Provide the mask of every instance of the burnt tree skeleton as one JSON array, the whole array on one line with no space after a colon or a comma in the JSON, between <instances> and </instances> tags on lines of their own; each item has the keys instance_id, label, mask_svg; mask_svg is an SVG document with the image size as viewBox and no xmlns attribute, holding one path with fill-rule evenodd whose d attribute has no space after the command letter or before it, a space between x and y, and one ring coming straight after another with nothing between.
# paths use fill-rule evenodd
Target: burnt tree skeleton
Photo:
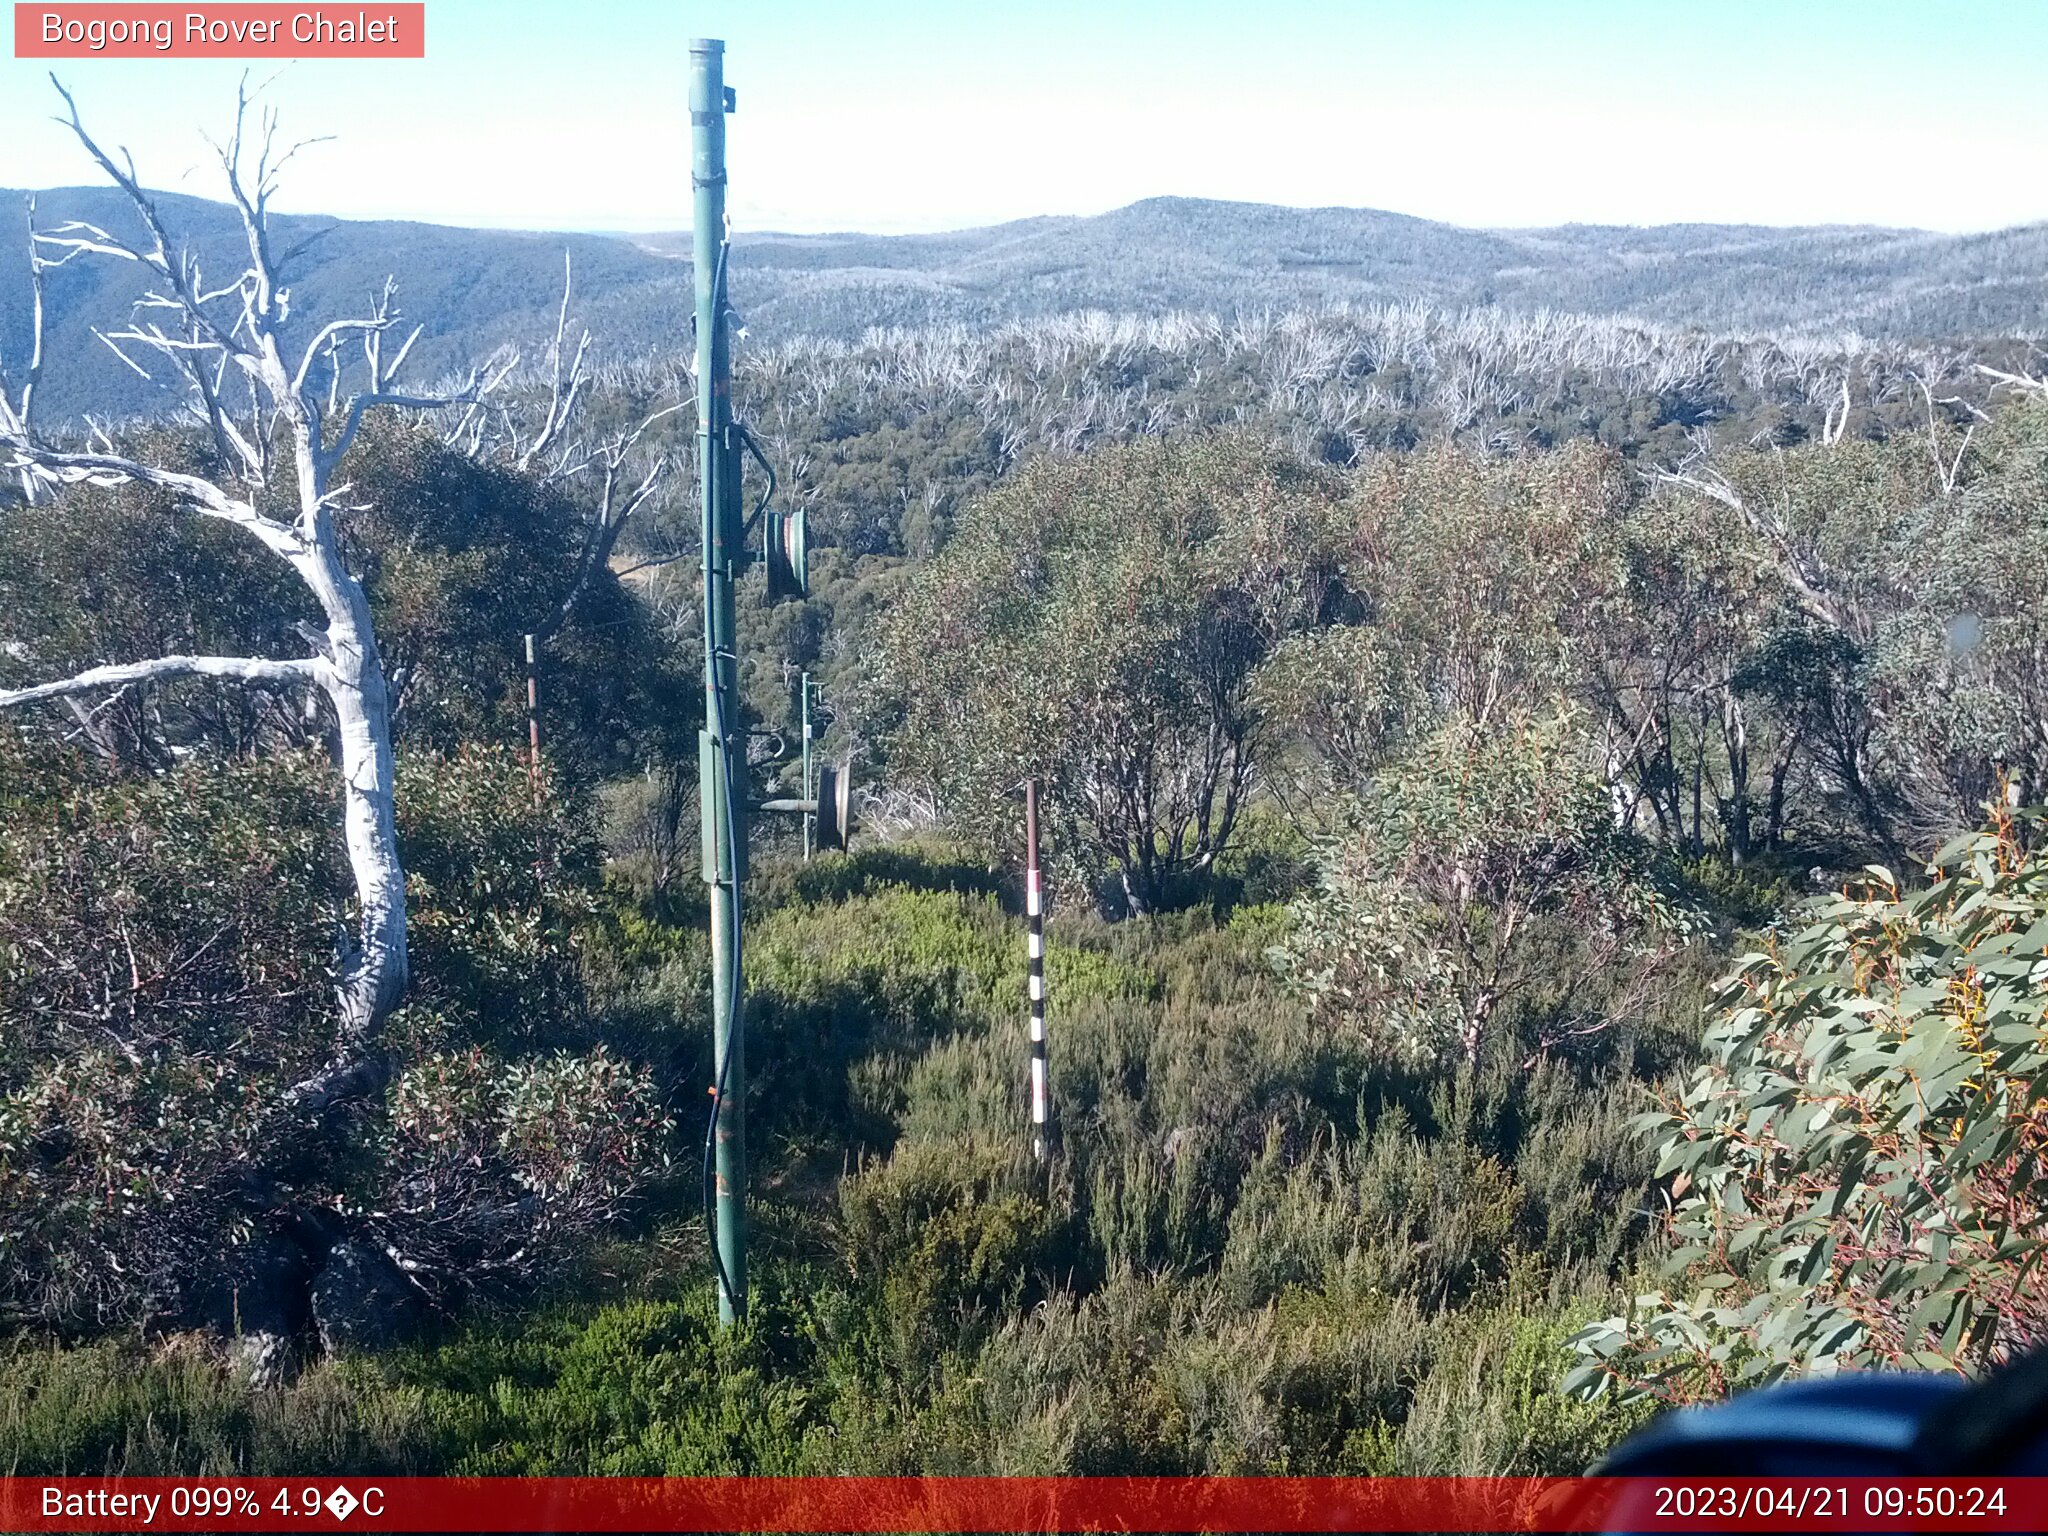
<instances>
[{"instance_id":1,"label":"burnt tree skeleton","mask_svg":"<svg viewBox=\"0 0 2048 1536\"><path fill-rule=\"evenodd\" d=\"M536 647L543 647L568 624L601 569L607 568L619 539L630 521L668 486L676 466L671 454L653 449L651 435L661 423L694 405L694 394L683 391L671 376L654 391L659 401L634 425L593 442L577 430L591 380L592 333L579 325L575 342L570 345L573 257L565 249L562 292L553 333L542 368L513 377L520 356L510 351L494 376L493 388L469 403L446 433L446 442L477 463L506 467L542 486L567 486L582 479L596 482L571 580L559 601L527 631ZM643 559L619 575L627 575L695 554L692 550ZM525 389L497 389L508 378Z\"/></svg>"},{"instance_id":2,"label":"burnt tree skeleton","mask_svg":"<svg viewBox=\"0 0 2048 1536\"><path fill-rule=\"evenodd\" d=\"M368 412L382 408L432 411L481 401L510 365L493 366L450 394L414 393L395 382L421 327L403 335L390 281L362 315L325 324L292 362L281 339L292 301L281 272L292 254L274 251L267 216L279 172L301 145L280 149L274 112L252 125L247 88L238 93L233 133L217 152L247 245L248 265L232 280L211 287L195 255L175 245L127 150L111 157L87 132L71 94L53 79L66 110L60 119L139 216L145 238L131 241L83 221L30 231L35 323L27 371L17 390L0 384L0 460L32 499L76 484L146 486L168 493L185 513L238 525L290 567L318 603L326 628L308 635L313 655L297 658L172 655L89 668L75 676L0 693L0 709L95 693L153 680L204 675L268 687L318 688L334 712L344 838L357 908L355 933L342 954L336 984L336 1031L328 1067L287 1089L274 1107L278 1128L312 1119L340 1100L376 1090L386 1073L375 1046L380 1027L404 996L409 979L404 874L397 845L389 694L366 593L343 559L335 520L350 487L338 474ZM85 442L58 446L36 428L35 388L42 361L41 294L46 273L86 256L131 262L145 269L151 283L125 324L95 334L130 367L147 374L143 358L183 386L185 412L206 431L221 467L209 477L128 456L96 425ZM253 180L243 169L253 151Z\"/></svg>"}]
</instances>

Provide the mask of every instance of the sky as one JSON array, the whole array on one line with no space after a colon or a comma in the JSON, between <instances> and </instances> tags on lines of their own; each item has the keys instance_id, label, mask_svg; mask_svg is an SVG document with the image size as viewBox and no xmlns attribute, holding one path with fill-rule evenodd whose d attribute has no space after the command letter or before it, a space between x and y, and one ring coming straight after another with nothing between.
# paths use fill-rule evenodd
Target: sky
<instances>
[{"instance_id":1,"label":"sky","mask_svg":"<svg viewBox=\"0 0 2048 1536\"><path fill-rule=\"evenodd\" d=\"M512 228L645 231L688 227L686 42L721 36L739 110L728 126L732 217L740 230L928 232L1043 214L1096 214L1154 194L1384 209L1478 227L1670 222L1873 223L1965 232L2048 219L2048 94L2038 83L2048 44L2048 0L1264 0L943 0L428 0L424 60L254 63L292 137L334 136L296 159L275 205L282 210ZM201 196L220 193L204 135L223 131L242 63L175 58L59 62L95 135L131 147L148 183ZM54 186L94 180L80 149L47 115L56 102L42 61L14 59L0 57L0 186Z\"/></svg>"}]
</instances>

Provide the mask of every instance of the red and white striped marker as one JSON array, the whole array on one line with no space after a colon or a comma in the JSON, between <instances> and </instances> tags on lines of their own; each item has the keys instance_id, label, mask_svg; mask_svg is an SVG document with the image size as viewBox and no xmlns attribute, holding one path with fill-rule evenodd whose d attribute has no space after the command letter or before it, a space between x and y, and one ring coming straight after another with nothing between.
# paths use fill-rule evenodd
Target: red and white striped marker
<instances>
[{"instance_id":1,"label":"red and white striped marker","mask_svg":"<svg viewBox=\"0 0 2048 1536\"><path fill-rule=\"evenodd\" d=\"M1042 1162L1049 1154L1049 1083L1045 1013L1043 906L1039 853L1035 780L1026 780L1027 856L1026 908L1028 923L1028 982L1030 1058L1030 1106L1034 1157Z\"/></svg>"}]
</instances>

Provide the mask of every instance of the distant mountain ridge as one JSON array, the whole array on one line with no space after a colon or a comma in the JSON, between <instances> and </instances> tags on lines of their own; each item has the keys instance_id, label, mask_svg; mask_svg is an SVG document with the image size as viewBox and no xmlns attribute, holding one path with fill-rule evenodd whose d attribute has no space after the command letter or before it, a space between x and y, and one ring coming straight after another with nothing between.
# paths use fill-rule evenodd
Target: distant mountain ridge
<instances>
[{"instance_id":1,"label":"distant mountain ridge","mask_svg":"<svg viewBox=\"0 0 2048 1536\"><path fill-rule=\"evenodd\" d=\"M1577 311L1714 331L1855 331L1874 338L1984 337L2048 331L2048 223L1967 236L1888 228L1691 225L1484 231L1370 209L1308 208L1156 197L1098 216L1048 216L936 235L740 234L734 246L733 296L757 341L816 334L852 340L874 327L982 326L1078 310L1215 312L1389 302ZM276 215L280 248L318 234L291 274L304 333L364 302L393 272L407 313L427 326L415 357L424 375L458 368L504 340L543 338L551 328L565 248L575 259L577 311L613 358L681 347L689 324L688 237L532 233ZM162 408L163 392L127 371L90 333L123 315L140 287L133 266L85 259L50 274L46 404L58 416L91 409L116 415ZM28 326L24 193L0 191L0 363L19 366ZM230 207L168 192L159 196L167 223L221 274L236 270L240 236ZM90 186L38 193L43 227L74 218L129 232L136 220L114 190Z\"/></svg>"},{"instance_id":2,"label":"distant mountain ridge","mask_svg":"<svg viewBox=\"0 0 2048 1536\"><path fill-rule=\"evenodd\" d=\"M754 235L741 242L742 270L775 271L782 279L760 307L764 327L828 331L848 289L894 294L937 319L977 323L1057 310L1180 308L1210 311L1305 304L1406 302L1572 310L1711 330L1850 329L1885 337L1976 336L2038 330L2048 323L2048 224L1963 236L1873 227L1656 226L1644 228L1580 225L1532 230L1470 229L1377 210L1309 209L1157 197L1097 217L1036 219L937 236ZM674 251L674 236L638 240L645 249Z\"/></svg>"}]
</instances>

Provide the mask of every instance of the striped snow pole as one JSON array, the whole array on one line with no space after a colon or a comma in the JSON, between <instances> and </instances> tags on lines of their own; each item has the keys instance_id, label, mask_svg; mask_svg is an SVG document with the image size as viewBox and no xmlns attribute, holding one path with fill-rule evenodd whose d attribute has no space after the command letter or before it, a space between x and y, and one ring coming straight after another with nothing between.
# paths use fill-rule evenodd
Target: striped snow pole
<instances>
[{"instance_id":1,"label":"striped snow pole","mask_svg":"<svg viewBox=\"0 0 2048 1536\"><path fill-rule=\"evenodd\" d=\"M1049 1090L1045 1004L1043 902L1039 856L1038 825L1035 780L1026 780L1027 867L1026 902L1028 926L1028 983L1030 1055L1030 1108L1034 1158L1044 1162L1049 1152Z\"/></svg>"},{"instance_id":2,"label":"striped snow pole","mask_svg":"<svg viewBox=\"0 0 2048 1536\"><path fill-rule=\"evenodd\" d=\"M526 673L526 709L529 738L529 779L534 806L538 810L542 801L540 752L541 746L537 691L537 636L531 632L523 635Z\"/></svg>"}]
</instances>

